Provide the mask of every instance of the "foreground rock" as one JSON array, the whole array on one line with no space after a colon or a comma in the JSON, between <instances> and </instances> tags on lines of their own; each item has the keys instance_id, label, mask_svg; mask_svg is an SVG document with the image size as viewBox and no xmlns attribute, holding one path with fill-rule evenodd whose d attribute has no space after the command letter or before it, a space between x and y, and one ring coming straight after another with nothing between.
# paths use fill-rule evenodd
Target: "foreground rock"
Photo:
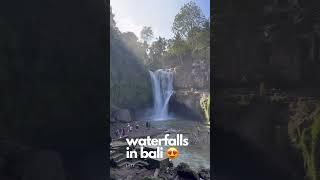
<instances>
[{"instance_id":1,"label":"foreground rock","mask_svg":"<svg viewBox=\"0 0 320 180\"><path fill-rule=\"evenodd\" d=\"M129 110L125 109L121 109L115 112L115 119L118 121L125 123L131 122L132 120L132 118L130 114Z\"/></svg>"}]
</instances>

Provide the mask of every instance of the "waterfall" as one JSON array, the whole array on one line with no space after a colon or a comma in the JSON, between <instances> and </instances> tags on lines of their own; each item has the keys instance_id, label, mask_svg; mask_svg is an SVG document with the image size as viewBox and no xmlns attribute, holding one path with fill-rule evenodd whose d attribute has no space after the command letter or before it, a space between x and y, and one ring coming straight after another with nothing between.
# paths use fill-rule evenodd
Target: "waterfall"
<instances>
[{"instance_id":1,"label":"waterfall","mask_svg":"<svg viewBox=\"0 0 320 180\"><path fill-rule=\"evenodd\" d=\"M154 72L150 71L149 71L151 79L153 92L153 102L154 100L153 114L152 118L155 119L167 119L169 118L168 113L168 106L170 98L173 93L173 73L169 70L160 69Z\"/></svg>"}]
</instances>

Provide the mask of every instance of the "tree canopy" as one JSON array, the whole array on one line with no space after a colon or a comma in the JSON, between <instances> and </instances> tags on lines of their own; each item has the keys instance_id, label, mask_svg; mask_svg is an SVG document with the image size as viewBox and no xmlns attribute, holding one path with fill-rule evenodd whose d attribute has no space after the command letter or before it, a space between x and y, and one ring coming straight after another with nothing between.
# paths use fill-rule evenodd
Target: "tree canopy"
<instances>
[{"instance_id":1,"label":"tree canopy","mask_svg":"<svg viewBox=\"0 0 320 180\"><path fill-rule=\"evenodd\" d=\"M140 33L141 42L133 32L124 32L122 33L117 29L112 12L110 18L111 27L115 29L117 35L127 46L141 61L146 67L154 69L161 68L165 61L174 61L173 64L183 64L186 56L192 56L191 59L210 59L209 55L210 55L209 49L210 45L210 20L205 17L200 8L195 4L197 3L191 1L183 6L175 17L172 27L172 32L174 33L174 37L170 39L166 39L160 36L150 43L154 36L152 28L148 26L144 26Z\"/></svg>"},{"instance_id":2,"label":"tree canopy","mask_svg":"<svg viewBox=\"0 0 320 180\"><path fill-rule=\"evenodd\" d=\"M153 37L153 32L151 27L144 26L141 32L140 31L140 35L141 39L145 41L145 42L149 42Z\"/></svg>"},{"instance_id":3,"label":"tree canopy","mask_svg":"<svg viewBox=\"0 0 320 180\"><path fill-rule=\"evenodd\" d=\"M172 30L174 34L179 34L186 38L190 32L196 28L202 27L206 19L201 10L196 4L195 2L191 1L183 6L180 10L178 14L176 15L173 23Z\"/></svg>"},{"instance_id":4,"label":"tree canopy","mask_svg":"<svg viewBox=\"0 0 320 180\"><path fill-rule=\"evenodd\" d=\"M163 56L166 49L167 44L166 39L159 36L156 41L155 41L151 44L150 51L150 56L153 57L158 57Z\"/></svg>"}]
</instances>

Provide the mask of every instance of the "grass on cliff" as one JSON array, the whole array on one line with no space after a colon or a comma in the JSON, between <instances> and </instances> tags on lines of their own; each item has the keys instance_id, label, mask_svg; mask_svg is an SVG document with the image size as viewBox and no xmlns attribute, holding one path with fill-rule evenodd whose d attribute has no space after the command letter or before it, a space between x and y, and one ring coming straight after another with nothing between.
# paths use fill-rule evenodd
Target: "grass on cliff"
<instances>
[{"instance_id":1,"label":"grass on cliff","mask_svg":"<svg viewBox=\"0 0 320 180\"><path fill-rule=\"evenodd\" d=\"M209 96L203 94L200 98L200 105L203 111L205 119L210 123L210 95L207 95Z\"/></svg>"},{"instance_id":2,"label":"grass on cliff","mask_svg":"<svg viewBox=\"0 0 320 180\"><path fill-rule=\"evenodd\" d=\"M293 143L296 148L300 151L304 162L305 172L307 179L312 180L320 180L319 171L319 151L319 147L320 141L319 143L320 133L320 104L315 105L314 107L310 106L307 102L298 101L292 109L293 113L288 124L288 132L290 139Z\"/></svg>"}]
</instances>

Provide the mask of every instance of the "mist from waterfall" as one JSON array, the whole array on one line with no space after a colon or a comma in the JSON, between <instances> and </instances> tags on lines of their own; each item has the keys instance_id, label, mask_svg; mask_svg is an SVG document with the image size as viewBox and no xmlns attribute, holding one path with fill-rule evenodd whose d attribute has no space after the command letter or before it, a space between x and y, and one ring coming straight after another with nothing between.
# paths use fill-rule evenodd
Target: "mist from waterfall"
<instances>
[{"instance_id":1,"label":"mist from waterfall","mask_svg":"<svg viewBox=\"0 0 320 180\"><path fill-rule=\"evenodd\" d=\"M169 70L163 69L159 69L154 72L150 71L149 72L151 79L153 94L153 102L154 104L153 109L152 118L156 120L162 120L169 119L168 111L169 101L173 93L173 73Z\"/></svg>"}]
</instances>

